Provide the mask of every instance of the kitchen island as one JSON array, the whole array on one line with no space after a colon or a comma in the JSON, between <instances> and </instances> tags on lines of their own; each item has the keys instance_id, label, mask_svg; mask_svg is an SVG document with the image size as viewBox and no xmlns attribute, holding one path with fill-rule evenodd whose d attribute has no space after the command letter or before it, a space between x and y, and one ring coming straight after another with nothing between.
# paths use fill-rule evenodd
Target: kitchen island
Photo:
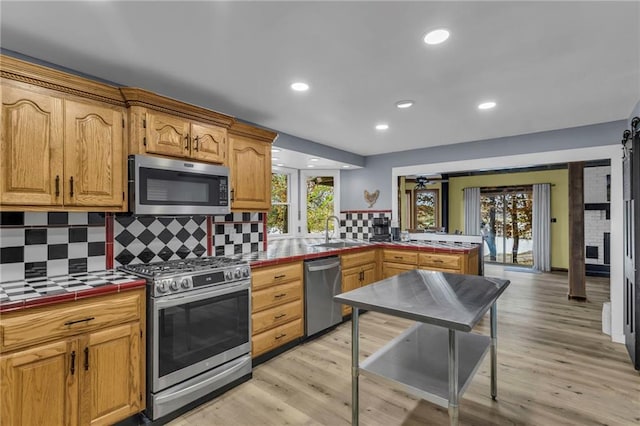
<instances>
[{"instance_id":1,"label":"kitchen island","mask_svg":"<svg viewBox=\"0 0 640 426\"><path fill-rule=\"evenodd\" d=\"M458 424L458 402L487 351L491 347L491 395L494 400L497 395L497 300L509 284L508 280L421 270L413 270L337 296L335 301L353 306L352 317L352 424L357 426L359 417L359 372L388 380L403 387L407 391L431 402L448 408L452 426ZM359 309L376 311L416 321L418 322L359 365ZM490 308L491 337L469 333Z\"/></svg>"}]
</instances>

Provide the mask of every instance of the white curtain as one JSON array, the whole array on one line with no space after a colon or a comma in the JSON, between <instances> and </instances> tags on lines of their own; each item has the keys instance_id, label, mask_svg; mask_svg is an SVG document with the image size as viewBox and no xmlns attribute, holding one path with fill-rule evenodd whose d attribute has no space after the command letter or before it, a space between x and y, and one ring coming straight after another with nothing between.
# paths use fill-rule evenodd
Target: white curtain
<instances>
[{"instance_id":1,"label":"white curtain","mask_svg":"<svg viewBox=\"0 0 640 426\"><path fill-rule=\"evenodd\" d=\"M532 227L533 249L533 269L541 271L551 271L550 250L550 184L533 184Z\"/></svg>"},{"instance_id":2,"label":"white curtain","mask_svg":"<svg viewBox=\"0 0 640 426\"><path fill-rule=\"evenodd\" d=\"M480 188L477 187L473 188L464 188L464 234L469 235L480 235L481 225L480 191Z\"/></svg>"}]
</instances>

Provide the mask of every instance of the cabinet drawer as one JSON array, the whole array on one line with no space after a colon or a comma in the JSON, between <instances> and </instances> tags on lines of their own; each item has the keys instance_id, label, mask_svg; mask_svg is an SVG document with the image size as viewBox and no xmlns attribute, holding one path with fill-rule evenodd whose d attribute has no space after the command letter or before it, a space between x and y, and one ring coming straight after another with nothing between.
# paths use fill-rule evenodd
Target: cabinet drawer
<instances>
[{"instance_id":1,"label":"cabinet drawer","mask_svg":"<svg viewBox=\"0 0 640 426\"><path fill-rule=\"evenodd\" d=\"M368 250L370 251L358 252L360 253L346 254L341 256L341 261L342 269L346 269L355 266L370 263L375 263L376 258L376 254L375 250Z\"/></svg>"},{"instance_id":2,"label":"cabinet drawer","mask_svg":"<svg viewBox=\"0 0 640 426\"><path fill-rule=\"evenodd\" d=\"M274 286L261 290L252 292L252 311L257 312L271 307L279 305L302 298L302 282L299 280L290 283Z\"/></svg>"},{"instance_id":3,"label":"cabinet drawer","mask_svg":"<svg viewBox=\"0 0 640 426\"><path fill-rule=\"evenodd\" d=\"M383 279L389 278L389 277L397 275L410 270L417 269L417 265L398 264L400 263L383 262Z\"/></svg>"},{"instance_id":4,"label":"cabinet drawer","mask_svg":"<svg viewBox=\"0 0 640 426\"><path fill-rule=\"evenodd\" d=\"M253 269L252 272L252 289L256 290L270 286L295 280L302 280L303 273L301 261L294 263L269 267Z\"/></svg>"},{"instance_id":5,"label":"cabinet drawer","mask_svg":"<svg viewBox=\"0 0 640 426\"><path fill-rule=\"evenodd\" d=\"M387 262L401 263L410 264L417 264L418 257L418 253L409 251L399 250L384 250L384 261Z\"/></svg>"},{"instance_id":6,"label":"cabinet drawer","mask_svg":"<svg viewBox=\"0 0 640 426\"><path fill-rule=\"evenodd\" d=\"M445 254L423 253L419 253L419 265L422 267L432 267L442 269L461 270L461 256L453 254Z\"/></svg>"},{"instance_id":7,"label":"cabinet drawer","mask_svg":"<svg viewBox=\"0 0 640 426\"><path fill-rule=\"evenodd\" d=\"M274 349L303 335L303 324L302 319L298 319L283 325L259 334L252 337L252 356L255 357Z\"/></svg>"},{"instance_id":8,"label":"cabinet drawer","mask_svg":"<svg viewBox=\"0 0 640 426\"><path fill-rule=\"evenodd\" d=\"M252 334L256 334L285 323L302 317L303 307L301 299L295 301L259 312L252 315Z\"/></svg>"},{"instance_id":9,"label":"cabinet drawer","mask_svg":"<svg viewBox=\"0 0 640 426\"><path fill-rule=\"evenodd\" d=\"M2 320L0 326L1 344L0 348L3 352L37 343L75 335L96 329L131 321L139 319L144 301L144 290L138 290L112 295L96 297L82 301L62 303L53 307L36 308L2 315Z\"/></svg>"}]
</instances>

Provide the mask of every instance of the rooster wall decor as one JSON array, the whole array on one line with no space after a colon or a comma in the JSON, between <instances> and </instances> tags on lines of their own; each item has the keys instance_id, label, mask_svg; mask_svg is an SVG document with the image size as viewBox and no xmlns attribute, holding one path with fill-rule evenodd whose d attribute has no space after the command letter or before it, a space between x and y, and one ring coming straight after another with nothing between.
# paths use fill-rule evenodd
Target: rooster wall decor
<instances>
[{"instance_id":1,"label":"rooster wall decor","mask_svg":"<svg viewBox=\"0 0 640 426\"><path fill-rule=\"evenodd\" d=\"M369 208L372 208L373 206L376 202L380 193L379 189L374 191L375 192L369 193L365 188L364 193L364 197L366 202L369 203Z\"/></svg>"}]
</instances>

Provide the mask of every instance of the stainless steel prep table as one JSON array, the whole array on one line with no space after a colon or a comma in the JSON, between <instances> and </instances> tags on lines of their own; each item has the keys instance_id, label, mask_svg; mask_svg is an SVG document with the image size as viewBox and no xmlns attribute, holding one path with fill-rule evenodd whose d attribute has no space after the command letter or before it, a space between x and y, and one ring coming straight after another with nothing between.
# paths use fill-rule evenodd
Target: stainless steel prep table
<instances>
[{"instance_id":1,"label":"stainless steel prep table","mask_svg":"<svg viewBox=\"0 0 640 426\"><path fill-rule=\"evenodd\" d=\"M458 402L487 351L491 347L491 395L494 400L497 395L497 316L496 301L511 282L507 280L471 275L465 275L422 270L414 270L335 296L334 301L352 306L352 425L358 425L359 409L359 372L387 379L402 386L406 391L443 407L448 407L451 424L458 425ZM359 366L358 322L360 308L418 321L411 327L368 358ZM469 333L490 308L491 337Z\"/></svg>"}]
</instances>

